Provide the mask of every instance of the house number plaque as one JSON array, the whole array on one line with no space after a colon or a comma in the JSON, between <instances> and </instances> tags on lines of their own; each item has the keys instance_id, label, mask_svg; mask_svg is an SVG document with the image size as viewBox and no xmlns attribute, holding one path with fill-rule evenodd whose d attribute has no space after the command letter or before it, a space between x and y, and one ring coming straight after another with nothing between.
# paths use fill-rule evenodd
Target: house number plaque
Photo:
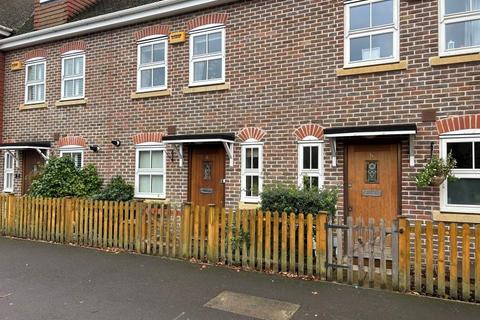
<instances>
[{"instance_id":1,"label":"house number plaque","mask_svg":"<svg viewBox=\"0 0 480 320\"><path fill-rule=\"evenodd\" d=\"M381 190L377 190L365 189L366 190L362 190L362 196L367 197L381 197L383 193L382 192Z\"/></svg>"},{"instance_id":2,"label":"house number plaque","mask_svg":"<svg viewBox=\"0 0 480 320\"><path fill-rule=\"evenodd\" d=\"M211 188L201 188L200 191L201 194L213 194L214 190Z\"/></svg>"}]
</instances>

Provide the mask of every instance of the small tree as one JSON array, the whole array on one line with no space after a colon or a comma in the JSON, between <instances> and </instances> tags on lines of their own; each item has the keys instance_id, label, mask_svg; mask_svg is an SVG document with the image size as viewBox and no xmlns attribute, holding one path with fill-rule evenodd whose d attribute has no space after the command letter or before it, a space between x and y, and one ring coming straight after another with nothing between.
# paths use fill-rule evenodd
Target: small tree
<instances>
[{"instance_id":1,"label":"small tree","mask_svg":"<svg viewBox=\"0 0 480 320\"><path fill-rule=\"evenodd\" d=\"M106 185L99 193L94 196L94 199L98 200L117 201L131 201L134 196L134 186L127 183L121 176L117 176L112 178L111 182Z\"/></svg>"}]
</instances>

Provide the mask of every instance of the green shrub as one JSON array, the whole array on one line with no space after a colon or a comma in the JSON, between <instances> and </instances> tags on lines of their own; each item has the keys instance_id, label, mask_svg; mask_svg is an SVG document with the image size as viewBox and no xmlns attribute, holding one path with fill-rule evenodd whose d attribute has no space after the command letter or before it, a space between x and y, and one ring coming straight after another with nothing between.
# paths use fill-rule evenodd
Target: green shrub
<instances>
[{"instance_id":1,"label":"green shrub","mask_svg":"<svg viewBox=\"0 0 480 320\"><path fill-rule=\"evenodd\" d=\"M117 176L112 178L111 182L106 185L99 193L94 196L94 199L98 200L117 201L131 201L134 196L134 186L127 183L121 176Z\"/></svg>"},{"instance_id":2,"label":"green shrub","mask_svg":"<svg viewBox=\"0 0 480 320\"><path fill-rule=\"evenodd\" d=\"M292 213L311 213L316 214L321 211L326 211L330 214L335 214L338 197L338 188L328 188L316 189L318 188L301 189L295 186L285 186L282 185L271 188L267 188L261 195L261 204L262 210L267 211L265 210Z\"/></svg>"},{"instance_id":3,"label":"green shrub","mask_svg":"<svg viewBox=\"0 0 480 320\"><path fill-rule=\"evenodd\" d=\"M94 165L89 165L82 169L76 168L73 160L67 157L52 157L46 164L41 167L39 172L33 180L28 192L29 196L40 197L50 197L54 198L69 197L88 197L98 192L101 188L102 182Z\"/></svg>"}]
</instances>

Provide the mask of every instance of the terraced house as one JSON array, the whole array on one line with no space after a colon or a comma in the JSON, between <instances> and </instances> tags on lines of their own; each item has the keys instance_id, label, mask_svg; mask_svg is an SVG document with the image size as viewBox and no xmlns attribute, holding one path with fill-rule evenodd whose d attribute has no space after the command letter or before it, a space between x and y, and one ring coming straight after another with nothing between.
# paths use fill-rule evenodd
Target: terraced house
<instances>
[{"instance_id":1,"label":"terraced house","mask_svg":"<svg viewBox=\"0 0 480 320\"><path fill-rule=\"evenodd\" d=\"M256 207L264 188L278 183L341 187L339 215L392 219L400 215L425 220L480 222L480 0L474 0L331 0L166 0L162 1L90 0L31 0L22 2L34 12L24 25L0 27L0 56L0 100L3 116L1 181L4 192L22 194L28 190L31 174L52 154L72 157L78 166L95 163L104 178L120 175L135 183L136 198L166 201L179 206L185 201L231 207ZM458 162L455 181L445 182L439 187L418 188L412 178L434 154L445 156L451 151Z\"/></svg>"}]
</instances>

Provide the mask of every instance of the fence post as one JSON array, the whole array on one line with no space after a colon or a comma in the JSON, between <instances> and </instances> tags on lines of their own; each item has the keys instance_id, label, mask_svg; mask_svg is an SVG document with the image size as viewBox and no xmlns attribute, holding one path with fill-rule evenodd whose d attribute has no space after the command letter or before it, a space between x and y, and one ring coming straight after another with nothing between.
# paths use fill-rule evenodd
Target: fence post
<instances>
[{"instance_id":1,"label":"fence post","mask_svg":"<svg viewBox=\"0 0 480 320\"><path fill-rule=\"evenodd\" d=\"M183 213L181 217L182 232L181 241L181 246L182 250L181 255L184 259L188 259L190 255L190 250L189 246L191 234L190 236L190 219L191 207L191 203L188 202L184 204L184 208Z\"/></svg>"},{"instance_id":2,"label":"fence post","mask_svg":"<svg viewBox=\"0 0 480 320\"><path fill-rule=\"evenodd\" d=\"M136 251L138 254L142 253L141 247L142 245L142 236L143 236L142 232L142 228L143 220L142 222L144 204L142 203L144 202L137 202L136 205L135 228L136 228L135 233L135 247Z\"/></svg>"},{"instance_id":3,"label":"fence post","mask_svg":"<svg viewBox=\"0 0 480 320\"><path fill-rule=\"evenodd\" d=\"M209 262L214 262L215 254L214 250L215 246L215 238L216 240L215 233L215 206L216 205L213 204L209 205L208 217L208 221L207 248L207 258Z\"/></svg>"},{"instance_id":4,"label":"fence post","mask_svg":"<svg viewBox=\"0 0 480 320\"><path fill-rule=\"evenodd\" d=\"M406 229L409 228L407 219L404 217L400 217L399 220L399 280L399 292L406 292L409 286L408 281L408 274L411 270L407 270L408 264L407 258L408 254L407 250L409 250L409 231Z\"/></svg>"},{"instance_id":5,"label":"fence post","mask_svg":"<svg viewBox=\"0 0 480 320\"><path fill-rule=\"evenodd\" d=\"M66 216L65 223L65 237L66 243L70 243L72 242L72 238L74 226L74 216L73 218L74 213L72 203L73 202L71 198L67 198L66 200L65 198L65 218Z\"/></svg>"},{"instance_id":6,"label":"fence post","mask_svg":"<svg viewBox=\"0 0 480 320\"><path fill-rule=\"evenodd\" d=\"M316 258L319 265L319 269L320 273L318 276L322 279L326 279L327 263L327 231L326 227L327 221L327 212L319 212L317 218L317 223L316 227L317 239Z\"/></svg>"},{"instance_id":7,"label":"fence post","mask_svg":"<svg viewBox=\"0 0 480 320\"><path fill-rule=\"evenodd\" d=\"M6 232L8 236L14 236L15 216L16 199L14 195L9 193L8 198L8 204L7 223L7 232Z\"/></svg>"}]
</instances>

